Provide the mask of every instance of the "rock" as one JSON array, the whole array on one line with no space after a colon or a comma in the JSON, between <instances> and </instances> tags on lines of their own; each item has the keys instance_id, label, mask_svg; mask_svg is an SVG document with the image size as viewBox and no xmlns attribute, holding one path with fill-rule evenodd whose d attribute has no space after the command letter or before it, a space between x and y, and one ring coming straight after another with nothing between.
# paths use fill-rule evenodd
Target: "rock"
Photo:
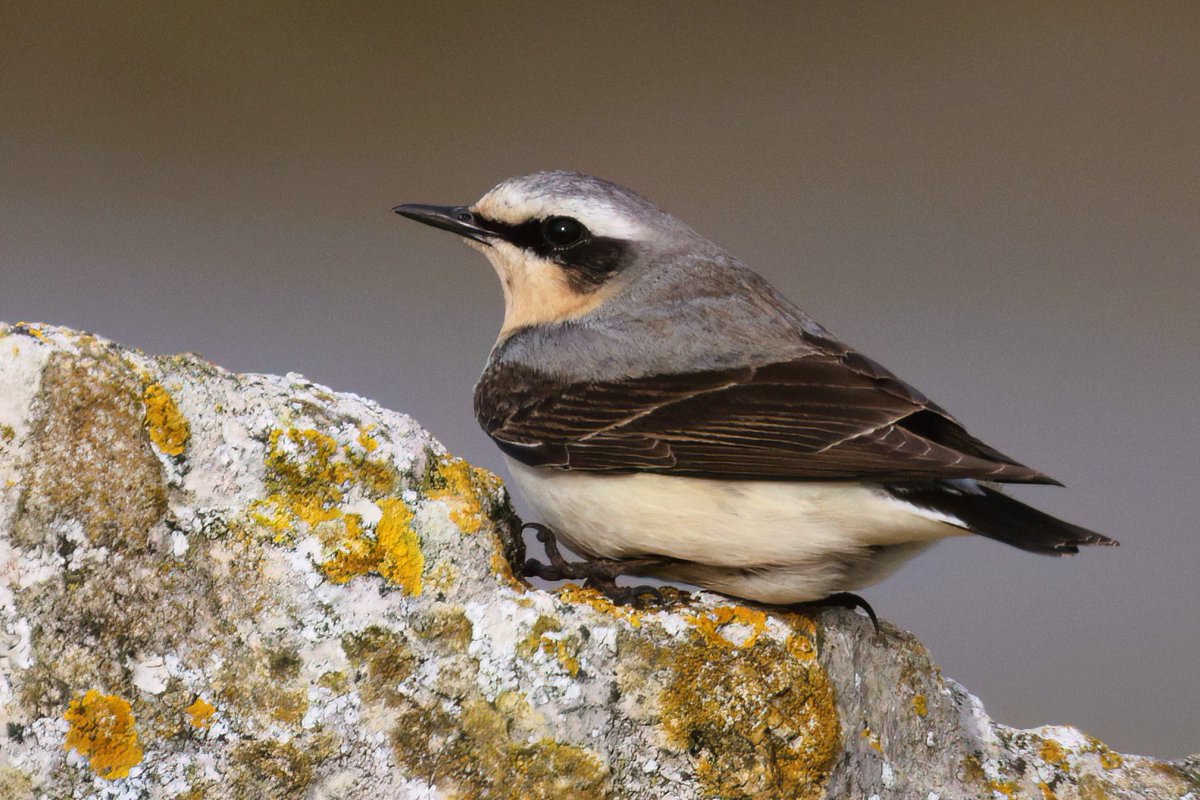
<instances>
[{"instance_id":1,"label":"rock","mask_svg":"<svg viewBox=\"0 0 1200 800\"><path fill-rule=\"evenodd\" d=\"M1079 731L1059 726L1019 731L995 723L963 688L942 676L918 641L888 625L877 636L865 618L841 609L810 616L741 605L716 595L683 596L664 611L618 608L594 592L570 586L554 592L529 587L511 572L524 556L517 524L499 479L451 456L410 418L292 376L233 375L193 356L155 357L64 329L25 324L0 328L0 797L136 798L820 798L1200 798L1200 760L1171 763L1118 754Z\"/></svg>"}]
</instances>

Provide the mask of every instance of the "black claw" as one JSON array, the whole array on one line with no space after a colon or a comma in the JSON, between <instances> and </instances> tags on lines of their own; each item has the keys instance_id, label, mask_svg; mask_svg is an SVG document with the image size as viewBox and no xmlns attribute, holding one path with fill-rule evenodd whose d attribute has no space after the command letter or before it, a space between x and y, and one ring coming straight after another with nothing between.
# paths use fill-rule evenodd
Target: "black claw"
<instances>
[{"instance_id":1,"label":"black claw","mask_svg":"<svg viewBox=\"0 0 1200 800\"><path fill-rule=\"evenodd\" d=\"M843 607L851 610L862 609L871 621L876 633L881 633L880 624L876 613L867 601L859 595L848 592L840 592L831 595L818 603Z\"/></svg>"},{"instance_id":2,"label":"black claw","mask_svg":"<svg viewBox=\"0 0 1200 800\"><path fill-rule=\"evenodd\" d=\"M627 586L620 586L614 583L603 587L599 586L594 587L602 591L614 603L620 605L645 606L652 605L661 606L666 605L667 601L663 593L656 587L647 585Z\"/></svg>"},{"instance_id":3,"label":"black claw","mask_svg":"<svg viewBox=\"0 0 1200 800\"><path fill-rule=\"evenodd\" d=\"M555 576L559 573L552 565L548 565L531 558L526 560L523 565L522 571L524 575L537 577L549 580L560 580Z\"/></svg>"},{"instance_id":4,"label":"black claw","mask_svg":"<svg viewBox=\"0 0 1200 800\"><path fill-rule=\"evenodd\" d=\"M797 604L793 607L803 610L824 607L837 607L846 608L851 610L862 609L870 619L876 633L881 633L881 627L877 616L873 609L867 601L859 595L848 592L839 592L830 595L820 600Z\"/></svg>"}]
</instances>

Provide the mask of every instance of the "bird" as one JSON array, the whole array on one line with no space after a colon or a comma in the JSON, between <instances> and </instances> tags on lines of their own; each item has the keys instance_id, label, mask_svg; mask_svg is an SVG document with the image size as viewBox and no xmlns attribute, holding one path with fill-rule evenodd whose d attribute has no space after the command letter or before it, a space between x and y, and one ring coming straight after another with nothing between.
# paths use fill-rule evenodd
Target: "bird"
<instances>
[{"instance_id":1,"label":"bird","mask_svg":"<svg viewBox=\"0 0 1200 800\"><path fill-rule=\"evenodd\" d=\"M1037 510L1003 492L1002 484L1062 484L973 437L954 416L882 366L843 343L739 260L636 191L590 175L560 169L505 179L471 205L403 204L392 209L404 217L456 234L490 261L502 285L505 317L473 395L476 419L505 456L513 480L542 522L534 524L550 562L527 561L526 573L552 580L577 577L616 596L619 575L639 575L684 583L753 603L789 606L821 604L861 607L877 622L873 609L855 591L874 584L942 538L977 534L1036 554L1069 555L1085 545L1117 545L1115 540ZM560 540L585 560L569 563L557 549Z\"/></svg>"}]
</instances>

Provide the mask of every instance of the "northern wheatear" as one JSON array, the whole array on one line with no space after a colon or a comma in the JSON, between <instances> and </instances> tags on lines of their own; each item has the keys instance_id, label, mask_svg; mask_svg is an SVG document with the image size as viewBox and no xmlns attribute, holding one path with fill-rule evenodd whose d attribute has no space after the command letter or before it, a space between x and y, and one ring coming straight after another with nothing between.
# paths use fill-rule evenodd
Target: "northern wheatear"
<instances>
[{"instance_id":1,"label":"northern wheatear","mask_svg":"<svg viewBox=\"0 0 1200 800\"><path fill-rule=\"evenodd\" d=\"M626 571L681 581L737 597L773 604L859 599L845 592L873 584L942 537L975 533L1039 554L1074 554L1082 544L1116 545L1112 539L1047 515L1002 493L994 483L1058 484L971 436L954 417L878 364L840 342L747 267L674 217L629 189L587 175L557 170L503 181L471 206L401 205L395 212L457 234L486 255L500 277L505 300L504 323L474 395L477 419L507 457L515 483L549 528L590 562L565 564L548 536L552 564L532 570L546 578L589 577L611 589L613 576Z\"/></svg>"}]
</instances>

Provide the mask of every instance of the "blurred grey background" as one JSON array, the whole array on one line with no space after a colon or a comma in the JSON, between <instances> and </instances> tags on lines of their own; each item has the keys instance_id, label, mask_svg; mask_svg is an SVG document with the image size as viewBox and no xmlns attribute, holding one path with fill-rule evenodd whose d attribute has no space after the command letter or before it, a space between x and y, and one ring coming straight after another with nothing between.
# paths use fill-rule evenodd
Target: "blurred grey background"
<instances>
[{"instance_id":1,"label":"blurred grey background","mask_svg":"<svg viewBox=\"0 0 1200 800\"><path fill-rule=\"evenodd\" d=\"M921 636L947 673L981 696L994 717L1016 726L1074 723L1119 750L1173 757L1200 750L1200 485L1200 5L1166 4L609 4L584 10L559 4L276 3L8 2L0 4L0 318L69 324L157 353L197 351L233 371L297 372L414 415L454 452L496 470L502 461L472 419L471 389L500 324L502 296L488 264L451 237L392 215L396 202L469 202L506 176L549 168L581 169L636 187L748 262L840 336L933 396L988 442L1070 485L1018 492L1041 507L1121 539L1124 546L1059 560L1032 556L979 538L944 543L865 595L885 617Z\"/></svg>"}]
</instances>

